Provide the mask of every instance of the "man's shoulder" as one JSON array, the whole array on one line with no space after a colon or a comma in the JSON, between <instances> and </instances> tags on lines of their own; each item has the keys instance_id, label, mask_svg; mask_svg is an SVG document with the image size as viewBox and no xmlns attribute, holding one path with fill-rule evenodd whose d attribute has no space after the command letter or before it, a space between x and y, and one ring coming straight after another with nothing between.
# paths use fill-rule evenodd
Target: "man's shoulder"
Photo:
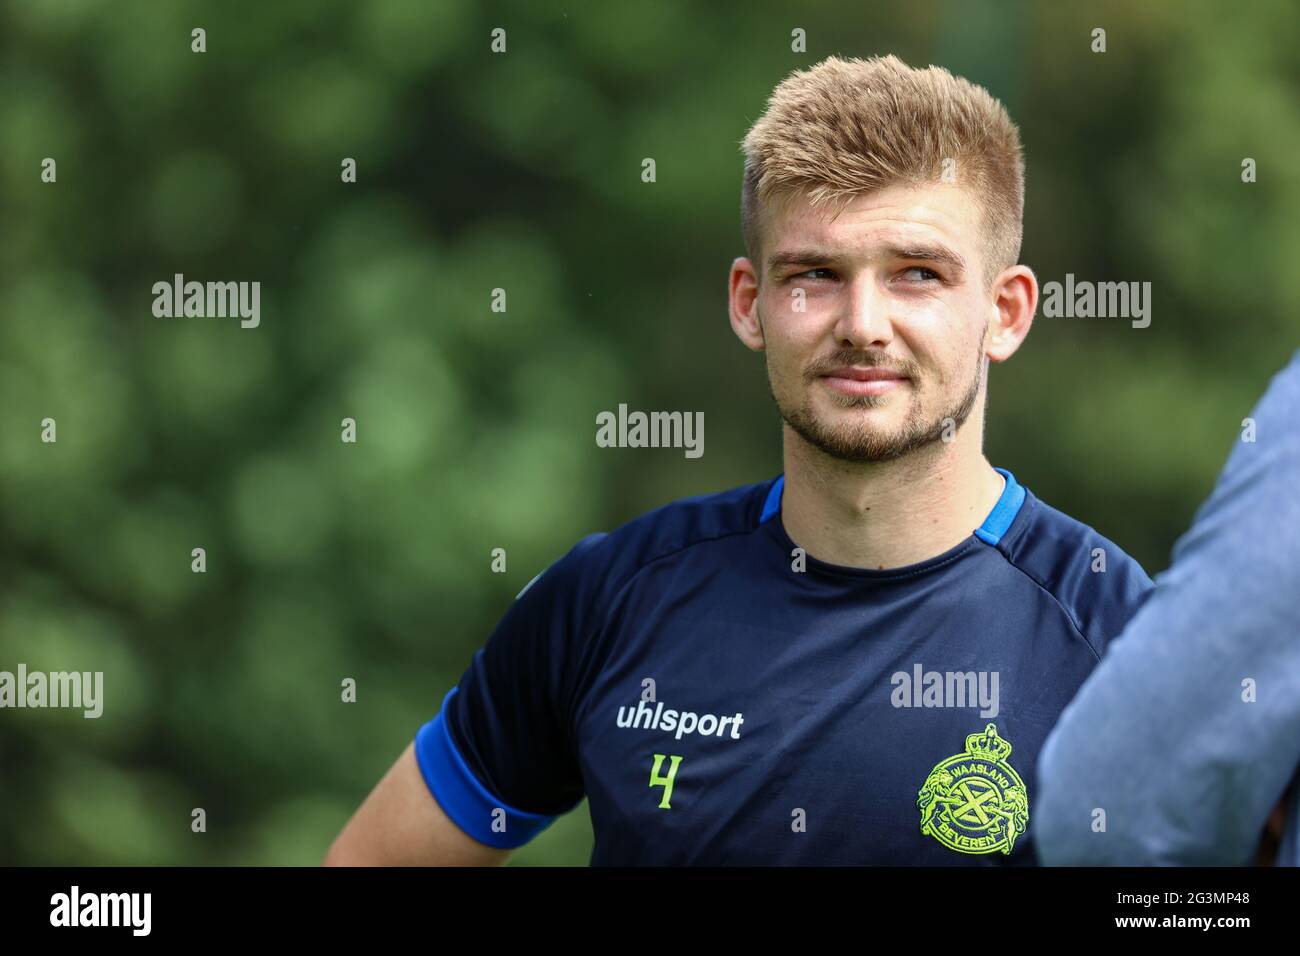
<instances>
[{"instance_id":1,"label":"man's shoulder","mask_svg":"<svg viewBox=\"0 0 1300 956\"><path fill-rule=\"evenodd\" d=\"M1017 533L1007 536L1007 547L1025 560L1048 561L1072 560L1084 548L1091 558L1093 549L1102 548L1106 559L1104 565L1108 570L1112 563L1119 567L1134 569L1145 575L1139 563L1111 539L1089 524L1058 509L1026 488L1027 520Z\"/></svg>"},{"instance_id":2,"label":"man's shoulder","mask_svg":"<svg viewBox=\"0 0 1300 956\"><path fill-rule=\"evenodd\" d=\"M637 516L611 531L592 533L583 538L547 572L572 583L581 579L599 579L601 591L616 590L649 564L707 542L750 532L757 528L767 494L774 482L774 478L713 493L677 499Z\"/></svg>"},{"instance_id":3,"label":"man's shoulder","mask_svg":"<svg viewBox=\"0 0 1300 956\"><path fill-rule=\"evenodd\" d=\"M1090 525L1048 504L1027 489L1023 518L998 545L1008 561L1036 583L1060 605L1100 658L1108 641L1119 635L1124 625L1146 599L1155 585L1143 567L1116 543Z\"/></svg>"}]
</instances>

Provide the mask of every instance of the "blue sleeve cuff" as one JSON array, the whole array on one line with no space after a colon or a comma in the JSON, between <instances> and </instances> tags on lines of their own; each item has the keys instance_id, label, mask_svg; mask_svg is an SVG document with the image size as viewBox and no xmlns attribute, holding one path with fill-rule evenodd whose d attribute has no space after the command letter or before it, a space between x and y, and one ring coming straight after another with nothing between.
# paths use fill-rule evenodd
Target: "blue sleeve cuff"
<instances>
[{"instance_id":1,"label":"blue sleeve cuff","mask_svg":"<svg viewBox=\"0 0 1300 956\"><path fill-rule=\"evenodd\" d=\"M454 685L444 697L439 714L418 729L415 740L416 756L423 778L441 807L464 832L479 842L496 848L513 849L527 843L558 817L531 813L514 808L492 795L475 776L456 748L451 738L445 717L448 702L458 689Z\"/></svg>"}]
</instances>

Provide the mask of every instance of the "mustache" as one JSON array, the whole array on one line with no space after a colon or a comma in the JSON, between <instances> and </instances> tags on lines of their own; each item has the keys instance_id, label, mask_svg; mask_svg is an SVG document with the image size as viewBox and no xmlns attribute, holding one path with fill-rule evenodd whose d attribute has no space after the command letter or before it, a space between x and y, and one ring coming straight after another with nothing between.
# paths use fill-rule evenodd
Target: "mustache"
<instances>
[{"instance_id":1,"label":"mustache","mask_svg":"<svg viewBox=\"0 0 1300 956\"><path fill-rule=\"evenodd\" d=\"M892 358L880 352L860 352L848 349L840 349L818 359L805 368L804 375L805 380L810 381L827 374L832 371L847 366L872 367L881 367L898 375L915 380L919 372L918 363L909 360Z\"/></svg>"}]
</instances>

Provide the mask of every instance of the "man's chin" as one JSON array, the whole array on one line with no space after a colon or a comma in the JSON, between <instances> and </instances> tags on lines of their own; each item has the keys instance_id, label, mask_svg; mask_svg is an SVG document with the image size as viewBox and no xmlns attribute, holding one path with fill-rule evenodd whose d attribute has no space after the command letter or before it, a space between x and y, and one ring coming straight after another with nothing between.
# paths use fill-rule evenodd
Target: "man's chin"
<instances>
[{"instance_id":1,"label":"man's chin","mask_svg":"<svg viewBox=\"0 0 1300 956\"><path fill-rule=\"evenodd\" d=\"M859 463L891 461L915 448L900 428L875 426L865 427L861 421L830 420L822 419L810 422L806 419L787 420L787 424L809 444L835 459Z\"/></svg>"},{"instance_id":2,"label":"man's chin","mask_svg":"<svg viewBox=\"0 0 1300 956\"><path fill-rule=\"evenodd\" d=\"M859 436L852 439L843 439L838 436L819 436L819 440L811 443L815 447L830 458L840 461L855 464L878 464L897 460L916 449L894 441L880 441L864 440Z\"/></svg>"},{"instance_id":3,"label":"man's chin","mask_svg":"<svg viewBox=\"0 0 1300 956\"><path fill-rule=\"evenodd\" d=\"M902 433L907 422L907 409L902 403L869 399L852 401L845 399L845 404L827 403L824 407L811 410L805 409L804 420L811 422L816 431L826 433L860 434L867 440L881 441Z\"/></svg>"}]
</instances>

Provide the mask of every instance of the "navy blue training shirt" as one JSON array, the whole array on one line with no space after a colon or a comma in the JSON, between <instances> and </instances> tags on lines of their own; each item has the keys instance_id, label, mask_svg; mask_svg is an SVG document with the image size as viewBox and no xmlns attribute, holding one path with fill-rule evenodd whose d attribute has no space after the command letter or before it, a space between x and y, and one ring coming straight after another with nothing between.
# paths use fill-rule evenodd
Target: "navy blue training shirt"
<instances>
[{"instance_id":1,"label":"navy blue training shirt","mask_svg":"<svg viewBox=\"0 0 1300 956\"><path fill-rule=\"evenodd\" d=\"M446 814L475 840L503 849L522 845L587 796L594 832L593 865L950 865L1033 864L1034 774L1039 751L1062 710L1153 587L1143 569L1108 539L1036 498L1005 469L1006 486L993 510L973 535L943 554L909 566L875 571L827 564L799 551L783 529L780 507L783 478L668 504L611 532L588 536L521 591L435 716L415 736L422 776Z\"/></svg>"}]
</instances>

